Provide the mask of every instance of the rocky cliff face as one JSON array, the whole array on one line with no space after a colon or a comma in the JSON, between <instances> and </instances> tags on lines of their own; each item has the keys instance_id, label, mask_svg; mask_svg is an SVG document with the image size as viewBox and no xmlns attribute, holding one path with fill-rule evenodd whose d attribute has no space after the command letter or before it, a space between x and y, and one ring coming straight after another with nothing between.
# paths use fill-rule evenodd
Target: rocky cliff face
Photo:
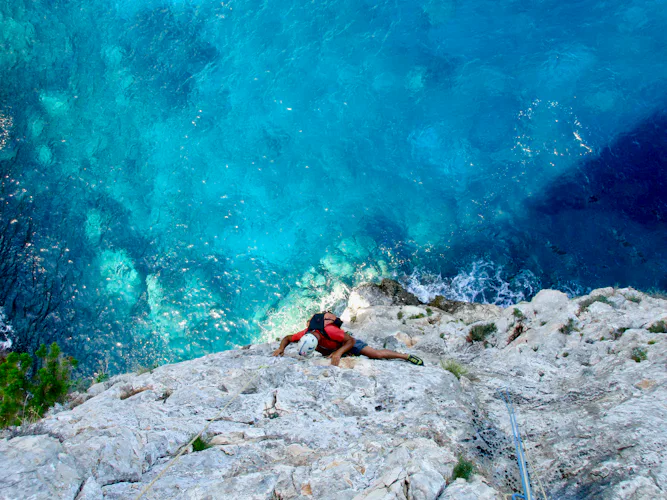
<instances>
[{"instance_id":1,"label":"rocky cliff face","mask_svg":"<svg viewBox=\"0 0 667 500\"><path fill-rule=\"evenodd\" d=\"M374 346L415 353L425 359L425 368L398 361L344 358L339 368L322 358L300 359L292 349L283 359L269 356L275 346L259 345L158 368L151 373L120 375L75 398L71 408L55 412L35 425L6 433L0 444L0 498L132 499L162 473L143 498L326 499L502 499L504 494L520 490L508 412L498 390L507 388L514 403L531 467L535 498L542 498L540 484L550 498L650 499L667 498L667 439L666 340L667 302L629 289L599 289L586 297L570 300L560 292L544 290L531 301L509 309L439 300L426 307L397 287L367 285L353 291L343 316L350 333ZM170 460L207 424L205 439L213 446L202 451L188 450L167 470ZM469 481L449 479L460 455L476 464L476 473ZM443 367L453 359L468 371L459 378Z\"/></svg>"}]
</instances>

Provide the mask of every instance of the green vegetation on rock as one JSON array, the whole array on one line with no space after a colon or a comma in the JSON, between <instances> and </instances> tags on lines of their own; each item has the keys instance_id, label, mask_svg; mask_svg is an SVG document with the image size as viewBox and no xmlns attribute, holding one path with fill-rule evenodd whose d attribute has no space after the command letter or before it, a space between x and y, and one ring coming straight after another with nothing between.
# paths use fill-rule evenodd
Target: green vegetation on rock
<instances>
[{"instance_id":1,"label":"green vegetation on rock","mask_svg":"<svg viewBox=\"0 0 667 500\"><path fill-rule=\"evenodd\" d=\"M453 360L448 360L444 363L441 359L441 365L444 370L448 371L454 375L458 380L462 376L466 375L469 371L457 362Z\"/></svg>"},{"instance_id":2,"label":"green vegetation on rock","mask_svg":"<svg viewBox=\"0 0 667 500\"><path fill-rule=\"evenodd\" d=\"M632 349L631 357L634 361L638 363L647 359L647 355L645 351L638 347L636 347Z\"/></svg>"},{"instance_id":3,"label":"green vegetation on rock","mask_svg":"<svg viewBox=\"0 0 667 500\"><path fill-rule=\"evenodd\" d=\"M493 323L488 324L478 325L473 326L470 330L469 337L470 341L481 341L485 340L487 336L497 331L496 325Z\"/></svg>"},{"instance_id":4,"label":"green vegetation on rock","mask_svg":"<svg viewBox=\"0 0 667 500\"><path fill-rule=\"evenodd\" d=\"M601 295L597 295L599 296L590 297L581 301L579 304L579 314L587 310L589 306L596 302L600 302L608 305L612 305L612 304L607 297Z\"/></svg>"},{"instance_id":5,"label":"green vegetation on rock","mask_svg":"<svg viewBox=\"0 0 667 500\"><path fill-rule=\"evenodd\" d=\"M200 436L198 436L195 440L192 445L193 449L193 452L198 452L203 451L211 447L211 445Z\"/></svg>"},{"instance_id":6,"label":"green vegetation on rock","mask_svg":"<svg viewBox=\"0 0 667 500\"><path fill-rule=\"evenodd\" d=\"M667 322L663 320L656 322L648 328L648 331L652 333L667 333Z\"/></svg>"},{"instance_id":7,"label":"green vegetation on rock","mask_svg":"<svg viewBox=\"0 0 667 500\"><path fill-rule=\"evenodd\" d=\"M564 334L568 335L575 331L579 331L578 330L575 325L575 321L571 318L570 318L567 323L560 327L559 331Z\"/></svg>"},{"instance_id":8,"label":"green vegetation on rock","mask_svg":"<svg viewBox=\"0 0 667 500\"><path fill-rule=\"evenodd\" d=\"M451 481L454 481L458 478L462 478L467 481L469 480L474 470L474 464L466 459L462 456L459 456L458 461L453 470Z\"/></svg>"},{"instance_id":9,"label":"green vegetation on rock","mask_svg":"<svg viewBox=\"0 0 667 500\"><path fill-rule=\"evenodd\" d=\"M64 402L66 396L71 385L70 378L71 370L77 367L77 362L74 358L61 356L60 350L57 344L53 343L48 350L43 343L34 355L41 360L41 366L34 377L30 377L33 360L29 354L12 352L7 357L5 361L0 364L0 427L19 425L23 422L42 417L46 411L58 402Z\"/></svg>"}]
</instances>

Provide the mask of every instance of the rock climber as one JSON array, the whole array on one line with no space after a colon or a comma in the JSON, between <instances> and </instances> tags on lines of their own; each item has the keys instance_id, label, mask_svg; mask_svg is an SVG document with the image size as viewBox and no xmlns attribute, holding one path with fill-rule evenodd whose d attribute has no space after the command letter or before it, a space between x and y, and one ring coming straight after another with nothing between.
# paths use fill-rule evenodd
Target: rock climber
<instances>
[{"instance_id":1,"label":"rock climber","mask_svg":"<svg viewBox=\"0 0 667 500\"><path fill-rule=\"evenodd\" d=\"M307 323L307 328L295 334L284 337L278 349L273 352L273 356L282 356L286 347L291 343L300 341L305 334L313 334L317 340L316 350L325 356L330 357L332 366L339 366L341 357L349 355L363 355L372 359L402 359L419 366L424 366L423 360L416 356L401 353L386 349L374 349L361 340L355 339L340 328L343 322L335 314L328 312L315 314Z\"/></svg>"}]
</instances>

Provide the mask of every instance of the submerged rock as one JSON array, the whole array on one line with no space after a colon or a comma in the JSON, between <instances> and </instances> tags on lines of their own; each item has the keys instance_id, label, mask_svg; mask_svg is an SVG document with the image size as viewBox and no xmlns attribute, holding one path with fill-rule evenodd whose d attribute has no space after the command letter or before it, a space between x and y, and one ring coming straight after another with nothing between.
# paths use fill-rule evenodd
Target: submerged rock
<instances>
[{"instance_id":1,"label":"submerged rock","mask_svg":"<svg viewBox=\"0 0 667 500\"><path fill-rule=\"evenodd\" d=\"M282 359L269 356L276 345L262 344L158 368L149 373L120 375L73 399L80 405L51 414L35 425L6 431L0 443L0 498L132 499L157 478L143 498L326 499L502 499L505 494L521 491L508 412L498 389L507 390L514 405L532 473L534 496L542 486L550 498L664 498L667 491L667 443L666 336L648 329L667 316L667 302L629 289L602 289L572 301L558 291L542 291L531 302L504 309L491 306L434 302L427 308L387 279L381 286L365 285L353 291L344 315L351 334L378 348L386 347L420 355L427 364L421 368L404 362L347 357L335 368L326 357L300 358L291 347ZM451 480L459 456L475 464L472 478ZM468 341L471 327L493 324L483 341ZM200 431L210 447L196 452L188 444ZM170 463L182 449L185 453Z\"/></svg>"}]
</instances>

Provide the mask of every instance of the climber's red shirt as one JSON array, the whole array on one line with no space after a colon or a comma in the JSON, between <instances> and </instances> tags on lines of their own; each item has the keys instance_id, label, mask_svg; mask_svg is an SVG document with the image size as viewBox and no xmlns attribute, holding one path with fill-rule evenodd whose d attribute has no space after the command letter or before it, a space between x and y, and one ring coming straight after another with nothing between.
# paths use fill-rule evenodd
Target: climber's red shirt
<instances>
[{"instance_id":1,"label":"climber's red shirt","mask_svg":"<svg viewBox=\"0 0 667 500\"><path fill-rule=\"evenodd\" d=\"M345 332L341 329L332 324L330 324L325 326L325 332L332 340L327 339L323 336L320 336L318 346L330 351L334 351L340 348L345 339ZM308 330L307 328L297 333L292 335L291 340L293 342L298 342Z\"/></svg>"}]
</instances>

